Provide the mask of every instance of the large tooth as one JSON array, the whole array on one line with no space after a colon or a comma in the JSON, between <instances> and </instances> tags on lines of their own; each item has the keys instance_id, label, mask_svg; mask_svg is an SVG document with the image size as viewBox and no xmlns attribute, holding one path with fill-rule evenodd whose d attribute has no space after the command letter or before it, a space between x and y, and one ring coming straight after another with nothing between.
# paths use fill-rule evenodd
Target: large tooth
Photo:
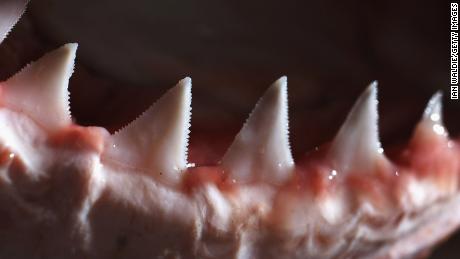
<instances>
[{"instance_id":1,"label":"large tooth","mask_svg":"<svg viewBox=\"0 0 460 259\"><path fill-rule=\"evenodd\" d=\"M187 168L187 158L188 142L191 113L191 78L185 78L165 94L153 105L137 119L127 126L110 137L104 152L104 156L112 161L136 168L144 172L153 176L164 183L172 185L179 183L182 175L181 171Z\"/></svg>"},{"instance_id":2,"label":"large tooth","mask_svg":"<svg viewBox=\"0 0 460 259\"><path fill-rule=\"evenodd\" d=\"M15 75L2 84L2 100L4 105L15 110L25 113L46 128L50 130L57 130L71 123L71 118L69 104L68 82L73 72L77 44L67 44L62 47L47 54L37 61L28 65Z\"/></svg>"},{"instance_id":3,"label":"large tooth","mask_svg":"<svg viewBox=\"0 0 460 259\"><path fill-rule=\"evenodd\" d=\"M377 158L382 155L383 150L380 143L378 131L377 90L377 82L374 80L358 99L351 110L341 128L332 143L329 153L329 157L334 167L339 170L344 171L359 171L361 172L373 170Z\"/></svg>"},{"instance_id":4,"label":"large tooth","mask_svg":"<svg viewBox=\"0 0 460 259\"><path fill-rule=\"evenodd\" d=\"M2 0L0 3L0 44L4 40L13 27L25 11L28 0Z\"/></svg>"},{"instance_id":5,"label":"large tooth","mask_svg":"<svg viewBox=\"0 0 460 259\"><path fill-rule=\"evenodd\" d=\"M258 180L262 180L273 183L280 183L289 177L294 165L289 143L288 114L287 85L287 77L281 77L270 87L259 101L243 127L222 159L222 164L230 179L239 182L248 182Z\"/></svg>"},{"instance_id":6,"label":"large tooth","mask_svg":"<svg viewBox=\"0 0 460 259\"><path fill-rule=\"evenodd\" d=\"M430 127L433 132L438 135L443 136L447 136L447 132L443 124L442 113L442 94L440 90L433 95L429 101L425 110L421 121L421 125Z\"/></svg>"}]
</instances>

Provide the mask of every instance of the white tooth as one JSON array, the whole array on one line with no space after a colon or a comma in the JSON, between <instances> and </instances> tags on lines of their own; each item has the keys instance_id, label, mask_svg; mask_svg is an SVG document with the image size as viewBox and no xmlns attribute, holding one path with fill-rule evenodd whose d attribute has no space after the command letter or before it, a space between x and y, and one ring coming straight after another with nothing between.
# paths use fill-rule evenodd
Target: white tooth
<instances>
[{"instance_id":1,"label":"white tooth","mask_svg":"<svg viewBox=\"0 0 460 259\"><path fill-rule=\"evenodd\" d=\"M191 78L185 78L179 82L176 86L171 89L137 119L127 126L111 136L105 147L104 156L114 162L133 167L153 176L164 183L172 185L176 185L180 181L182 174L181 172L187 168L187 158L188 142L191 113Z\"/></svg>"},{"instance_id":2,"label":"white tooth","mask_svg":"<svg viewBox=\"0 0 460 259\"><path fill-rule=\"evenodd\" d=\"M421 123L427 126L432 128L433 132L439 135L443 136L447 136L447 132L443 124L442 113L442 95L441 91L437 91L431 98L428 103L423 115Z\"/></svg>"},{"instance_id":3,"label":"white tooth","mask_svg":"<svg viewBox=\"0 0 460 259\"><path fill-rule=\"evenodd\" d=\"M43 126L50 130L57 130L71 123L71 118L69 104L69 95L68 88L69 80L73 72L75 58L76 54L77 44L67 44L47 54L37 61L28 65L15 75L2 84L3 90L3 102L8 107L18 111L23 112L34 119Z\"/></svg>"},{"instance_id":4,"label":"white tooth","mask_svg":"<svg viewBox=\"0 0 460 259\"><path fill-rule=\"evenodd\" d=\"M374 80L358 99L351 110L346 119L332 143L329 153L329 157L334 166L340 171L369 171L374 168L377 157L382 156L383 149L379 140L378 130L377 91L377 82Z\"/></svg>"},{"instance_id":5,"label":"white tooth","mask_svg":"<svg viewBox=\"0 0 460 259\"><path fill-rule=\"evenodd\" d=\"M427 106L424 111L423 118L424 119L430 120L434 122L442 122L442 95L441 91L437 91L431 98L427 104Z\"/></svg>"},{"instance_id":6,"label":"white tooth","mask_svg":"<svg viewBox=\"0 0 460 259\"><path fill-rule=\"evenodd\" d=\"M25 11L28 0L2 0L0 3L0 44L4 40L13 27Z\"/></svg>"},{"instance_id":7,"label":"white tooth","mask_svg":"<svg viewBox=\"0 0 460 259\"><path fill-rule=\"evenodd\" d=\"M259 101L243 127L222 159L222 164L225 170L229 175L230 179L240 182L248 182L257 180L261 180L275 184L280 183L290 177L294 164L289 143L288 114L287 85L287 77L281 77L270 87Z\"/></svg>"}]
</instances>

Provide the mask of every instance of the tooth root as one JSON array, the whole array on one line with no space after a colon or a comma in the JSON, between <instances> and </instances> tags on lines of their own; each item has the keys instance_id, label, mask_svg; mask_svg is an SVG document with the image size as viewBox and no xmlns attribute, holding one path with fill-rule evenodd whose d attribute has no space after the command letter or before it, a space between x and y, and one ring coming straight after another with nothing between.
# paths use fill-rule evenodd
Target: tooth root
<instances>
[{"instance_id":1,"label":"tooth root","mask_svg":"<svg viewBox=\"0 0 460 259\"><path fill-rule=\"evenodd\" d=\"M4 40L13 27L25 11L28 0L2 0L0 3L0 44Z\"/></svg>"},{"instance_id":2,"label":"tooth root","mask_svg":"<svg viewBox=\"0 0 460 259\"><path fill-rule=\"evenodd\" d=\"M423 127L429 127L431 131L438 135L442 136L446 136L448 135L443 124L442 111L442 94L440 90L432 96L427 105L423 114L423 116L419 125Z\"/></svg>"},{"instance_id":3,"label":"tooth root","mask_svg":"<svg viewBox=\"0 0 460 259\"><path fill-rule=\"evenodd\" d=\"M175 185L180 181L182 175L181 171L187 168L187 158L188 142L191 113L191 78L185 78L165 94L136 120L110 137L106 145L104 153L104 157L116 162L129 166L134 167L152 176L166 184Z\"/></svg>"},{"instance_id":4,"label":"tooth root","mask_svg":"<svg viewBox=\"0 0 460 259\"><path fill-rule=\"evenodd\" d=\"M28 65L15 75L2 84L2 97L3 104L10 108L24 113L36 120L39 124L52 131L60 129L71 123L71 118L69 104L69 98L68 85L74 66L77 44L67 44L62 47L47 54L37 61Z\"/></svg>"},{"instance_id":5,"label":"tooth root","mask_svg":"<svg viewBox=\"0 0 460 259\"><path fill-rule=\"evenodd\" d=\"M376 163L376 159L382 155L383 150L380 143L378 131L377 90L377 82L374 80L358 99L352 108L345 121L332 143L329 153L329 157L336 168L341 171L355 171L364 172L372 170Z\"/></svg>"},{"instance_id":6,"label":"tooth root","mask_svg":"<svg viewBox=\"0 0 460 259\"><path fill-rule=\"evenodd\" d=\"M245 183L257 180L261 180L276 184L280 183L290 177L294 164L289 143L288 114L287 87L287 77L281 77L270 87L259 101L241 130L222 159L222 164L230 179L239 182Z\"/></svg>"}]
</instances>

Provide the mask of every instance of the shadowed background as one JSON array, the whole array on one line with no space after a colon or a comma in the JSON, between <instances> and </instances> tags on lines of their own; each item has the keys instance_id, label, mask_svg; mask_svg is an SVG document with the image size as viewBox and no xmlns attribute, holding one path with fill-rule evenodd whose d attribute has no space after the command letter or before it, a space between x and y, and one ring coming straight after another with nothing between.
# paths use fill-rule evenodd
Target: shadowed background
<instances>
[{"instance_id":1,"label":"shadowed background","mask_svg":"<svg viewBox=\"0 0 460 259\"><path fill-rule=\"evenodd\" d=\"M384 147L403 142L408 139L430 96L439 89L444 90L445 120L451 135L458 136L460 131L460 102L449 100L449 4L438 1L423 3L412 1L388 1L377 3L366 1L240 1L219 0L159 1L137 0L132 1L48 0L32 0L27 13L0 49L0 75L3 80L47 51L67 42L76 42L80 44L75 74L71 81L71 103L73 116L79 124L104 126L113 131L132 120L156 100L160 95L184 76L191 76L193 81L193 111L190 161L199 164L213 163L221 157L253 107L268 86L280 76L287 75L289 92L291 137L293 152L297 156L332 138L358 95L373 80L379 80L380 131ZM460 242L460 237L456 237L436 251L432 258L456 258L453 247ZM206 155L193 149L205 150Z\"/></svg>"}]
</instances>

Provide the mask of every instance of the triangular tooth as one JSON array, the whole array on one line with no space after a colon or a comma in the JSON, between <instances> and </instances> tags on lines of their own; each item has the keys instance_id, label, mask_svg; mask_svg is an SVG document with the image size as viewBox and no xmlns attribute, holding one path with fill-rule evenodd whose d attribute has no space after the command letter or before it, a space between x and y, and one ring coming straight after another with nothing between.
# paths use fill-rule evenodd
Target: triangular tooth
<instances>
[{"instance_id":1,"label":"triangular tooth","mask_svg":"<svg viewBox=\"0 0 460 259\"><path fill-rule=\"evenodd\" d=\"M421 121L421 125L430 127L435 134L443 136L447 136L447 132L443 124L442 111L442 98L443 96L441 91L437 91L431 98L428 103L426 107Z\"/></svg>"},{"instance_id":2,"label":"triangular tooth","mask_svg":"<svg viewBox=\"0 0 460 259\"><path fill-rule=\"evenodd\" d=\"M25 11L28 0L1 0L0 3L0 44L4 40L13 27L17 22L24 12Z\"/></svg>"},{"instance_id":3,"label":"triangular tooth","mask_svg":"<svg viewBox=\"0 0 460 259\"><path fill-rule=\"evenodd\" d=\"M289 178L294 164L290 148L289 139L288 116L287 77L283 76L274 83L270 87L259 101L247 120L245 124L227 151L222 160L222 165L231 180L245 183L258 180L276 184L284 181Z\"/></svg>"},{"instance_id":4,"label":"triangular tooth","mask_svg":"<svg viewBox=\"0 0 460 259\"><path fill-rule=\"evenodd\" d=\"M333 141L330 148L329 154L329 158L334 166L341 171L358 171L363 172L373 170L377 157L382 156L383 150L380 143L378 131L377 90L377 82L373 81L369 86L360 96L352 108L345 121Z\"/></svg>"},{"instance_id":5,"label":"triangular tooth","mask_svg":"<svg viewBox=\"0 0 460 259\"><path fill-rule=\"evenodd\" d=\"M437 91L430 99L424 111L423 115L423 119L427 119L434 122L442 122L442 96L443 96L441 91Z\"/></svg>"},{"instance_id":6,"label":"triangular tooth","mask_svg":"<svg viewBox=\"0 0 460 259\"><path fill-rule=\"evenodd\" d=\"M136 168L146 173L151 175L160 181L170 185L175 185L180 182L182 175L182 171L187 168L187 156L189 132L191 113L191 79L187 77L180 82L166 93L154 104L138 118L129 125L112 135L106 145L104 153L104 157L121 164Z\"/></svg>"},{"instance_id":7,"label":"triangular tooth","mask_svg":"<svg viewBox=\"0 0 460 259\"><path fill-rule=\"evenodd\" d=\"M3 105L18 111L23 112L34 119L47 129L52 131L60 129L71 123L71 118L69 104L69 95L68 88L69 80L73 72L75 58L76 54L77 44L67 44L47 54L37 61L28 65L15 75L5 82L0 84L2 87L2 99Z\"/></svg>"}]
</instances>

